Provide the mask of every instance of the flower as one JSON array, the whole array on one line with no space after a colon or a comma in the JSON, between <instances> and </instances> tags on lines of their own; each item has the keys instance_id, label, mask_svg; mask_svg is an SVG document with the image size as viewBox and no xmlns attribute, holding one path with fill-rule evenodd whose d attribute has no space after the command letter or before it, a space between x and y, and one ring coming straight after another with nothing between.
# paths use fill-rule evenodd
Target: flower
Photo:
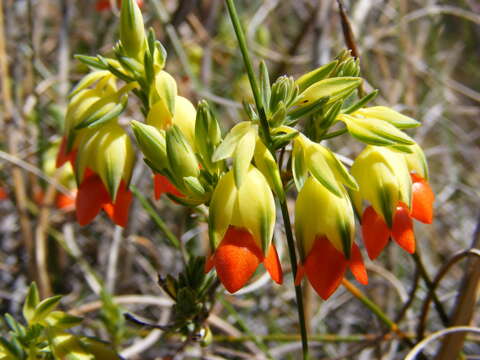
<instances>
[{"instance_id":1,"label":"flower","mask_svg":"<svg viewBox=\"0 0 480 360\"><path fill-rule=\"evenodd\" d=\"M225 174L219 181L213 193L210 205L209 226L210 243L213 251L206 262L205 271L209 272L214 267L221 282L229 292L233 293L242 288L255 272L259 264L262 262L274 281L281 284L283 280L283 275L277 252L272 242L275 219L275 205L273 196L266 180L260 171L251 165L239 188L235 184L233 169Z\"/></svg>"},{"instance_id":2,"label":"flower","mask_svg":"<svg viewBox=\"0 0 480 360\"><path fill-rule=\"evenodd\" d=\"M100 176L87 168L87 173L79 187L75 203L76 211L76 217L79 224L83 226L88 224L97 216L101 209L105 211L111 220L116 224L123 227L127 226L129 209L132 199L132 193L127 187L125 181L121 180L114 202L111 198Z\"/></svg>"},{"instance_id":3,"label":"flower","mask_svg":"<svg viewBox=\"0 0 480 360\"><path fill-rule=\"evenodd\" d=\"M371 259L376 259L387 244L391 236L404 250L410 253L415 253L415 241L412 218L428 223L432 221L433 215L432 209L434 196L428 182L420 175L426 176L426 165L422 167L421 174L413 171L418 171L421 161L418 157L418 145L414 144L412 148L413 154L405 154L386 147L368 146L357 158L351 168L351 172L360 186L360 190L352 193L357 210L361 214L361 207L362 197L372 204L364 210L361 219L363 237L368 254ZM414 157L409 160L410 155Z\"/></svg>"},{"instance_id":4,"label":"flower","mask_svg":"<svg viewBox=\"0 0 480 360\"><path fill-rule=\"evenodd\" d=\"M94 219L102 208L116 224L124 227L127 223L129 207L133 196L128 188L134 161L134 153L129 137L120 125L108 123L99 129L95 129L93 134L84 137L79 145L75 166L76 179L79 185L76 200L76 216L80 225L86 225Z\"/></svg>"},{"instance_id":5,"label":"flower","mask_svg":"<svg viewBox=\"0 0 480 360\"><path fill-rule=\"evenodd\" d=\"M335 195L312 176L309 176L300 191L295 205L295 232L301 260L296 275L295 284L299 285L305 274L317 293L325 300L329 298L341 283L347 268L351 270L356 279L363 284L368 284L368 278L359 248L353 241L355 231L354 214L348 195L342 186L340 196Z\"/></svg>"}]
</instances>

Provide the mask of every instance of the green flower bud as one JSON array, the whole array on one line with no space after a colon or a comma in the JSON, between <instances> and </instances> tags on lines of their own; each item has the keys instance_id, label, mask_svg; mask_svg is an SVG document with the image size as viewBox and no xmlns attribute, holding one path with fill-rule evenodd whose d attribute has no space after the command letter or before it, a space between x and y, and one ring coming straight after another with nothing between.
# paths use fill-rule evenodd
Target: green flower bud
<instances>
[{"instance_id":1,"label":"green flower bud","mask_svg":"<svg viewBox=\"0 0 480 360\"><path fill-rule=\"evenodd\" d=\"M123 48L126 53L126 55L143 62L143 57L145 49L145 43L146 39L143 19L141 11L135 0L123 0L120 17L120 38Z\"/></svg>"},{"instance_id":2,"label":"green flower bud","mask_svg":"<svg viewBox=\"0 0 480 360\"><path fill-rule=\"evenodd\" d=\"M157 171L168 167L168 160L166 150L165 130L160 130L155 127L141 123L134 120L130 123L138 144L143 154L148 161Z\"/></svg>"},{"instance_id":3,"label":"green flower bud","mask_svg":"<svg viewBox=\"0 0 480 360\"><path fill-rule=\"evenodd\" d=\"M196 156L186 138L178 127L175 125L166 131L166 144L169 167L174 177L180 180L187 177L198 177L200 172L199 168L199 164L196 158ZM183 181L177 181L180 183Z\"/></svg>"}]
</instances>

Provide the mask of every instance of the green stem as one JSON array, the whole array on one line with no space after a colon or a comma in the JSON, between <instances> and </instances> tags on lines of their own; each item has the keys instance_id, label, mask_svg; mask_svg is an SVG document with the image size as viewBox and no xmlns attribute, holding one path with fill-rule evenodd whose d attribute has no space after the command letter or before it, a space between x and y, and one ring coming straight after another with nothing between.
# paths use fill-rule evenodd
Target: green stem
<instances>
[{"instance_id":1,"label":"green stem","mask_svg":"<svg viewBox=\"0 0 480 360\"><path fill-rule=\"evenodd\" d=\"M270 148L272 141L268 121L266 117L264 106L255 74L248 50L245 37L233 0L226 0L229 13L240 48L253 94L256 106L258 110L261 124L267 145Z\"/></svg>"},{"instance_id":2,"label":"green stem","mask_svg":"<svg viewBox=\"0 0 480 360\"><path fill-rule=\"evenodd\" d=\"M292 229L285 194L283 194L282 199L285 199L280 203L288 247L292 271L294 280L296 278L297 270L297 261L294 241ZM295 286L295 291L297 304L297 308L298 314L301 333L302 346L303 352L303 358L304 360L308 359L308 337L306 327L305 316L304 311L302 291L301 285L297 285L299 286Z\"/></svg>"}]
</instances>

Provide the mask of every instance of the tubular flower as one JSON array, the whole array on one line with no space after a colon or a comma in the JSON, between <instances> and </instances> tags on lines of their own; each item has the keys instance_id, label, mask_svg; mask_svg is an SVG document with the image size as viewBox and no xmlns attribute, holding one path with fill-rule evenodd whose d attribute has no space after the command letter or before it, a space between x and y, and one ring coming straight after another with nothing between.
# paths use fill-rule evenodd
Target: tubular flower
<instances>
[{"instance_id":1,"label":"tubular flower","mask_svg":"<svg viewBox=\"0 0 480 360\"><path fill-rule=\"evenodd\" d=\"M75 168L76 178L79 185L76 200L76 216L80 225L86 225L94 219L102 208L117 225L126 226L128 219L128 212L132 197L128 184L132 173L134 158L133 149L128 136L118 124L108 124L97 130L91 136L86 138L80 143Z\"/></svg>"},{"instance_id":2,"label":"tubular flower","mask_svg":"<svg viewBox=\"0 0 480 360\"><path fill-rule=\"evenodd\" d=\"M363 237L368 254L371 259L376 259L387 244L391 236L404 250L410 253L415 253L415 240L412 217L424 222L431 221L432 217L433 192L426 181L416 173L410 173L409 168L413 170L414 166L409 166L408 156L386 147L368 146L356 159L351 169L351 173L356 179L360 187L360 191L352 193L357 211L361 214L361 206L362 198L370 202L370 206L364 210L361 219Z\"/></svg>"},{"instance_id":3,"label":"tubular flower","mask_svg":"<svg viewBox=\"0 0 480 360\"><path fill-rule=\"evenodd\" d=\"M368 278L359 248L353 241L355 231L354 212L347 193L343 188L340 197L334 194L314 178L308 177L297 198L295 210L295 231L301 259L296 275L295 284L299 285L305 274L317 293L325 300L329 298L341 283L347 268L351 270L356 279L363 284L368 284Z\"/></svg>"},{"instance_id":4,"label":"tubular flower","mask_svg":"<svg viewBox=\"0 0 480 360\"><path fill-rule=\"evenodd\" d=\"M220 179L213 193L210 205L209 228L210 241L213 252L208 258L205 268L206 272L210 271L214 266L221 282L229 292L233 293L242 288L255 272L259 264L262 262L274 281L281 284L283 280L283 274L277 253L272 241L275 218L275 205L273 196L267 182L261 172L251 165L240 187L236 187L233 171L230 171Z\"/></svg>"}]
</instances>

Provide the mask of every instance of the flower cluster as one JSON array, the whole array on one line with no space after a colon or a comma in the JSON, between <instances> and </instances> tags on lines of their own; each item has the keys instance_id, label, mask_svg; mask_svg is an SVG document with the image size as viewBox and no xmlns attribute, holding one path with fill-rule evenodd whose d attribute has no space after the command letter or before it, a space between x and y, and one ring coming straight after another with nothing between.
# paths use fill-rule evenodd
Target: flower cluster
<instances>
[{"instance_id":1,"label":"flower cluster","mask_svg":"<svg viewBox=\"0 0 480 360\"><path fill-rule=\"evenodd\" d=\"M156 199L164 193L177 203L192 207L203 205L208 207L210 250L205 266L205 272L215 269L222 284L232 293L242 288L254 274L261 262L275 283L282 283L283 274L273 237L276 218L275 198L286 205L286 191L294 184L298 193L295 206L295 234L300 261L295 281L298 285L305 276L320 296L326 300L340 284L348 268L360 283L366 284L368 280L360 249L355 241L355 212L361 220L363 242L370 258L375 259L391 238L411 254L415 249L412 218L429 224L432 220L433 193L429 186L427 166L422 149L402 130L420 125L417 121L387 107L366 105L377 95L376 91L354 101L363 79L359 75L359 62L346 51L331 62L296 79L283 75L271 85L267 67L262 62L259 76L261 89L256 107L246 104L245 109L249 119L238 123L223 137L213 112L204 100L196 107L187 99L179 95L175 79L164 68L167 53L151 31L146 34L139 6L132 0L123 0L120 22L120 40L114 49L115 58L78 56L94 70L83 78L72 93L66 117L65 133L57 165L71 161L79 188L76 205L79 224L88 224L103 208L116 224L125 226L132 196L128 188L134 163L134 152L128 134L118 121L131 93L141 99L145 121L130 120L129 124L146 163L153 171ZM320 141L346 133L366 144L349 171L334 153ZM335 132L331 128L343 124L344 128ZM284 156L289 157L285 167L281 164ZM370 203L363 211L364 201Z\"/></svg>"}]
</instances>

